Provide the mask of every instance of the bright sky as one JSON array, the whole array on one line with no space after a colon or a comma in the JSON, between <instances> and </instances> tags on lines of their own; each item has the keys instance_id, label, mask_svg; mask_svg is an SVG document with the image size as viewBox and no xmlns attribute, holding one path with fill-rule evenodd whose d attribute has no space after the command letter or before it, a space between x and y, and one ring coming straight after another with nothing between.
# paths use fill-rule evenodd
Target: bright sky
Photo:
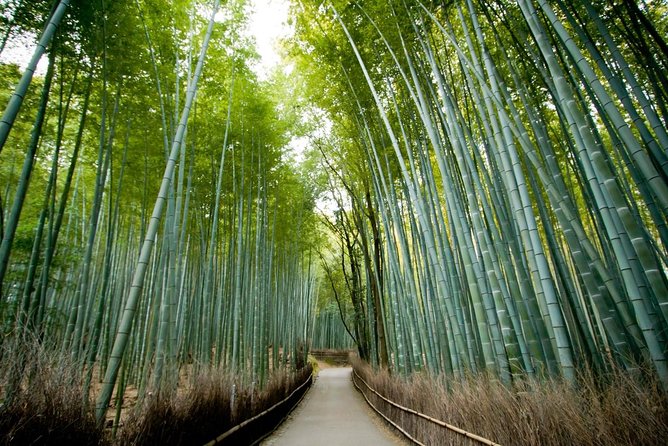
<instances>
[{"instance_id":1,"label":"bright sky","mask_svg":"<svg viewBox=\"0 0 668 446\"><path fill-rule=\"evenodd\" d=\"M255 37L257 45L257 49L262 59L256 71L260 77L265 77L271 69L275 67L280 62L280 58L277 47L279 39L289 36L292 32L291 28L287 23L289 4L289 0L252 0L252 13L250 18L249 29L250 33Z\"/></svg>"},{"instance_id":2,"label":"bright sky","mask_svg":"<svg viewBox=\"0 0 668 446\"><path fill-rule=\"evenodd\" d=\"M255 37L257 50L261 58L261 62L255 67L255 71L261 79L266 79L273 68L280 64L281 60L278 48L278 41L283 38L288 37L293 33L292 27L287 24L290 0L252 0L252 12L249 22L249 32ZM308 137L294 137L288 144L295 161L299 162L303 161L303 154L309 142Z\"/></svg>"},{"instance_id":3,"label":"bright sky","mask_svg":"<svg viewBox=\"0 0 668 446\"><path fill-rule=\"evenodd\" d=\"M4 63L18 63L21 70L26 68L34 51L35 47L36 36L32 35L28 35L17 38L15 37L8 42L6 47L0 57L0 61ZM45 75L47 64L46 56L43 56L39 63L36 72L39 75Z\"/></svg>"}]
</instances>

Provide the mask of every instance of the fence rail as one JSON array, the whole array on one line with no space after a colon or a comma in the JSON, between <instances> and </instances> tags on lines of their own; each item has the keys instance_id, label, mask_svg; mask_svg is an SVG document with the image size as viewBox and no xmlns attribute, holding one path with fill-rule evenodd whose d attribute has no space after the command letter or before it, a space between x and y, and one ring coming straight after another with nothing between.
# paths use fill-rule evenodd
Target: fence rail
<instances>
[{"instance_id":1,"label":"fence rail","mask_svg":"<svg viewBox=\"0 0 668 446\"><path fill-rule=\"evenodd\" d=\"M311 349L310 353L318 360L338 365L350 365L349 355L354 351L350 350L320 349Z\"/></svg>"},{"instance_id":2,"label":"fence rail","mask_svg":"<svg viewBox=\"0 0 668 446\"><path fill-rule=\"evenodd\" d=\"M312 374L309 374L306 380L294 390L287 397L260 413L231 428L203 446L212 446L217 444L221 444L239 434L245 428L253 423L257 422L279 407L287 403L293 399L295 400L283 416L268 423L269 429L262 432L258 438L256 432L252 435L257 437L247 444L256 444L274 431L283 421L287 416L299 403L303 398L307 389L303 389L312 383ZM235 439L234 444L239 444ZM302 392L300 396L298 392Z\"/></svg>"},{"instance_id":3,"label":"fence rail","mask_svg":"<svg viewBox=\"0 0 668 446\"><path fill-rule=\"evenodd\" d=\"M353 384L362 394L369 405L378 413L413 442L419 445L424 445L409 434L397 424L391 420L370 402L365 393L355 382L355 378L361 381L363 385L380 398L389 404L405 412L410 413L447 429L455 432L479 443L491 446L502 446L490 440L457 427L440 420L433 418L409 408L403 406L385 397L374 389L353 369Z\"/></svg>"}]
</instances>

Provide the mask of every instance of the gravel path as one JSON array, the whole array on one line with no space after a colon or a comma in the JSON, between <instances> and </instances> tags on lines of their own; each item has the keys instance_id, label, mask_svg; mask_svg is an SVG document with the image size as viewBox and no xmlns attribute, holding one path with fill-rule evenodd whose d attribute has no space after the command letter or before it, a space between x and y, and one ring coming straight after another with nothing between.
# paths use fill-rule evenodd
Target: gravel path
<instances>
[{"instance_id":1,"label":"gravel path","mask_svg":"<svg viewBox=\"0 0 668 446\"><path fill-rule=\"evenodd\" d=\"M358 445L401 445L406 444L385 426L383 420L368 407L364 399L354 387L351 381L352 368L332 368L321 370L313 386L299 406L275 433L261 444L265 445L288 446L337 445L353 446Z\"/></svg>"}]
</instances>

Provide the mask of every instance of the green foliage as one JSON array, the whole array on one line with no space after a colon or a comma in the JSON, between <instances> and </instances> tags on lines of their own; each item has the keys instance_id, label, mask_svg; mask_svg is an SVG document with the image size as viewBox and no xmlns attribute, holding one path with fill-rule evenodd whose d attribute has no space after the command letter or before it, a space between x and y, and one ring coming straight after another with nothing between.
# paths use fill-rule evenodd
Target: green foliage
<instances>
[{"instance_id":1,"label":"green foliage","mask_svg":"<svg viewBox=\"0 0 668 446\"><path fill-rule=\"evenodd\" d=\"M334 124L331 139L324 150L334 181L329 182L335 196L340 194L338 221L354 221L336 234L343 242L349 234L360 249L370 244L360 239L372 225L359 218L364 187L367 183L382 226L384 282L383 319L391 332L386 344L393 354L392 367L405 372L426 368L459 376L466 371L493 371L506 383L524 374L563 374L571 379L579 363L605 369L619 363L634 371L637 359L651 360L664 385L668 376L665 347L666 233L666 154L665 42L658 30L666 28L663 2L651 2L641 8L632 2L498 2L301 2L292 10L297 31L289 51L319 107ZM360 251L342 248L339 253L351 267ZM366 261L366 290L380 276ZM372 332L381 326L370 317L365 323ZM642 54L657 54L656 61L648 61Z\"/></svg>"},{"instance_id":2,"label":"green foliage","mask_svg":"<svg viewBox=\"0 0 668 446\"><path fill-rule=\"evenodd\" d=\"M3 333L32 333L52 341L77 363L87 394L99 369L119 367L119 389L135 384L140 393L176 386L181 365L224 367L261 387L273 369L304 362L309 341L346 347L353 337L361 356L404 373L428 369L460 378L470 372L491 373L507 384L526 376L575 375L580 364L602 371L621 365L636 374L638 361L651 363L662 382L666 382L668 199L668 76L665 2L551 1L299 1L291 7L295 36L283 45L293 71L277 70L263 81L250 68L259 56L245 34L247 1L226 2L214 24L201 78L192 82L212 12L209 1L74 1L48 49L55 74L27 195L21 214L0 299ZM0 196L4 223L14 197L44 82L39 74L32 83L0 158ZM34 38L46 22L53 2L1 1L2 39ZM1 64L0 99L7 102L21 75L16 65ZM112 356L112 345L128 331L127 344ZM197 87L190 111L183 109Z\"/></svg>"},{"instance_id":3,"label":"green foliage","mask_svg":"<svg viewBox=\"0 0 668 446\"><path fill-rule=\"evenodd\" d=\"M306 134L297 98L286 99L295 86L292 78L279 73L261 82L250 68L257 55L246 34L246 1L228 2L216 19L212 39L170 185L143 286L118 386L136 385L143 396L150 388L171 388L183 362L219 366L238 373L241 380L262 387L272 370L301 364L310 335L316 284L310 269L309 254L317 242L314 192L288 153L291 141ZM73 1L48 50L54 55L54 81L27 197L11 251L10 268L2 287L2 332L33 333L50 338L63 353L70 353L82 375L84 393L95 387L93 371L107 368L142 242L147 234L151 209L160 186L167 150L171 147L211 13L210 1L125 0L120 2ZM10 208L36 110L42 80L38 74L31 86L4 151L0 154L0 194L3 210ZM2 20L12 26L7 38L34 33L46 19L50 2L3 2ZM15 65L2 65L0 96L6 102L21 74ZM219 164L224 149L225 158L217 191ZM212 220L215 207L219 207L217 229ZM291 331L282 327L291 320Z\"/></svg>"}]
</instances>

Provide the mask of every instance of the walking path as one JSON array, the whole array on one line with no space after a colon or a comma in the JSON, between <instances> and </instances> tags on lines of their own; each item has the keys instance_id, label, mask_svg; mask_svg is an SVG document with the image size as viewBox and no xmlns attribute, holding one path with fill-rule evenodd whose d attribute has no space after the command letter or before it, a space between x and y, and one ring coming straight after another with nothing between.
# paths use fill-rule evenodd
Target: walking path
<instances>
[{"instance_id":1,"label":"walking path","mask_svg":"<svg viewBox=\"0 0 668 446\"><path fill-rule=\"evenodd\" d=\"M370 409L361 395L355 390L351 381L352 368L330 368L321 370L313 386L299 406L275 433L261 444L268 446L298 446L327 445L364 446L401 445L406 444L385 426L383 420Z\"/></svg>"}]
</instances>

